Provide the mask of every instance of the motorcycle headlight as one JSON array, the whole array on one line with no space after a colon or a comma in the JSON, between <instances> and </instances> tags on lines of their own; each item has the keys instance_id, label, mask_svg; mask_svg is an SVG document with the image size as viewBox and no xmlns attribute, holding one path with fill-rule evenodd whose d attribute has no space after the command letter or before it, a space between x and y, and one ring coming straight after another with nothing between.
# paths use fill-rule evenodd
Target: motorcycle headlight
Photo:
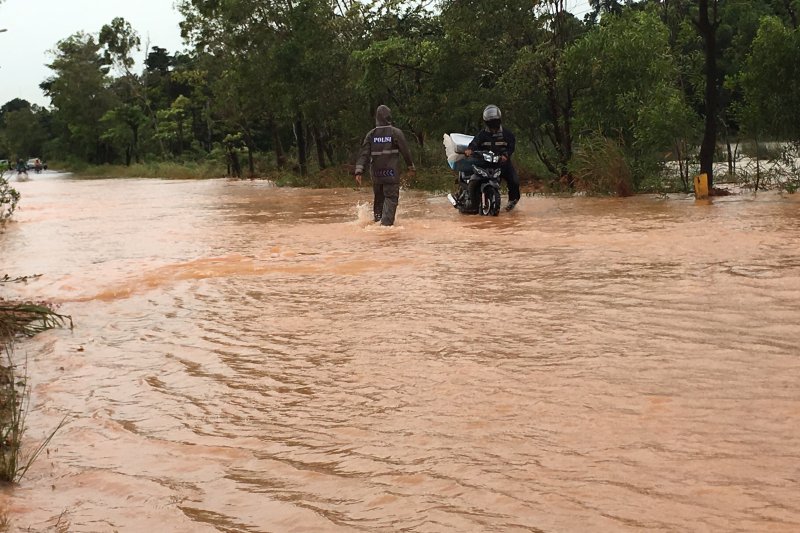
<instances>
[{"instance_id":1,"label":"motorcycle headlight","mask_svg":"<svg viewBox=\"0 0 800 533\"><path fill-rule=\"evenodd\" d=\"M489 177L487 171L484 169L477 166L474 166L475 173L483 177Z\"/></svg>"}]
</instances>

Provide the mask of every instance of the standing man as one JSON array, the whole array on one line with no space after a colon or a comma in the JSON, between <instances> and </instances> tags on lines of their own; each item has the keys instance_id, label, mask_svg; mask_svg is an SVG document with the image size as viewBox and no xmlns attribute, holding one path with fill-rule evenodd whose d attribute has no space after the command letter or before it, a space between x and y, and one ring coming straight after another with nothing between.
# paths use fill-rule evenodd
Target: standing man
<instances>
[{"instance_id":1,"label":"standing man","mask_svg":"<svg viewBox=\"0 0 800 533\"><path fill-rule=\"evenodd\" d=\"M391 124L391 111L386 105L379 105L376 111L375 118L376 127L367 133L362 143L355 168L355 179L360 186L363 172L367 165L371 165L374 197L373 211L375 223L379 221L384 226L393 226L399 199L400 182L399 161L401 154L405 162L409 173L414 174L415 170L409 147L402 131Z\"/></svg>"},{"instance_id":2,"label":"standing man","mask_svg":"<svg viewBox=\"0 0 800 533\"><path fill-rule=\"evenodd\" d=\"M501 156L501 177L505 179L508 187L508 203L505 209L509 211L515 207L521 197L519 179L510 158L515 150L515 135L508 129L503 127L501 123L501 110L495 105L487 105L484 110L482 116L485 126L473 139L464 153L469 158L474 150L489 150Z\"/></svg>"}]
</instances>

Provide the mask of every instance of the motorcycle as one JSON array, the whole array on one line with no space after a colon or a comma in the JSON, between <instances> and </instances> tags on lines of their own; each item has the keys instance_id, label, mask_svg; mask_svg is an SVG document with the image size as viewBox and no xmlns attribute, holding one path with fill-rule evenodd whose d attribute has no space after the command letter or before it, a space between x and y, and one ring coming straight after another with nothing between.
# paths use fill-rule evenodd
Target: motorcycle
<instances>
[{"instance_id":1,"label":"motorcycle","mask_svg":"<svg viewBox=\"0 0 800 533\"><path fill-rule=\"evenodd\" d=\"M483 216L498 216L501 205L500 185L501 165L501 156L491 151L474 151L469 159L459 161L456 168L459 172L457 180L458 190L453 194L448 194L448 199L455 208L462 214L479 214Z\"/></svg>"}]
</instances>

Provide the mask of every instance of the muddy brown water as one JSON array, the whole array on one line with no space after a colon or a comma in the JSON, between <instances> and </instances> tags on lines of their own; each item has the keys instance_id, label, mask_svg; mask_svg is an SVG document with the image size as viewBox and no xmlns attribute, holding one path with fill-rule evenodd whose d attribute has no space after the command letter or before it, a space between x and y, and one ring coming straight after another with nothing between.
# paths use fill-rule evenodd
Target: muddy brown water
<instances>
[{"instance_id":1,"label":"muddy brown water","mask_svg":"<svg viewBox=\"0 0 800 533\"><path fill-rule=\"evenodd\" d=\"M26 445L33 448L65 415L68 421L18 486L1 490L0 502L13 530L91 532L369 532L800 531L800 195L742 194L699 204L685 195L620 199L524 197L517 210L494 218L462 217L440 196L404 190L395 228L370 225L369 191L280 189L258 181L77 180L50 172L16 185L23 195L21 208L0 239L0 275L42 275L26 283L0 286L7 296L51 300L74 319L75 329L50 331L16 345L16 359L26 361L32 391Z\"/></svg>"}]
</instances>

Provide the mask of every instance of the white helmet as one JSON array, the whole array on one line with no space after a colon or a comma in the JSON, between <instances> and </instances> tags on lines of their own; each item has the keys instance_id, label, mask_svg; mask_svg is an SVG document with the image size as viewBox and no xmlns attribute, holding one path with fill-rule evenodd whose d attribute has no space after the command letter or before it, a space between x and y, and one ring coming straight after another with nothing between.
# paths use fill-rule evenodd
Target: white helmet
<instances>
[{"instance_id":1,"label":"white helmet","mask_svg":"<svg viewBox=\"0 0 800 533\"><path fill-rule=\"evenodd\" d=\"M491 120L501 120L501 112L498 106L492 104L487 106L483 109L483 114L482 116L485 123Z\"/></svg>"}]
</instances>

